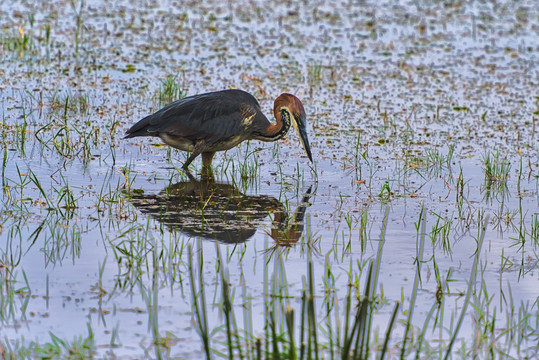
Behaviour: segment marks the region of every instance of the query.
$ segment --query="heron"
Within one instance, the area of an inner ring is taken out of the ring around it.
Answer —
[[[189,166],[198,156],[202,154],[202,169],[211,174],[211,163],[216,152],[228,150],[247,140],[259,140],[267,142],[279,140],[285,136],[292,125],[297,132],[304,150],[309,160],[313,162],[306,127],[306,115],[302,102],[294,95],[287,93],[283,93],[275,99],[273,111],[276,123],[271,123],[263,113],[257,99],[252,95],[242,90],[230,89],[190,96],[173,102],[154,113],[140,120],[127,130],[125,138],[130,138],[142,136],[152,136],[161,138],[165,144],[181,150],[190,152],[190,156],[183,165],[183,169],[187,171]]]

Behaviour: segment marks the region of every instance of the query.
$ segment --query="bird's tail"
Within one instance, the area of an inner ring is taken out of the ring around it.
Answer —
[[[142,136],[147,136],[151,135],[148,130],[148,126],[150,125],[150,116],[149,116],[142,119],[135,124],[129,129],[126,131],[126,135],[124,139]]]

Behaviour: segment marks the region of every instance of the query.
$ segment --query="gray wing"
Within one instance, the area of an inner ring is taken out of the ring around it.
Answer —
[[[138,136],[156,136],[160,133],[166,133],[172,136],[177,136],[194,141],[204,140],[209,141],[215,141],[239,135],[245,130],[244,118],[252,115],[258,117],[262,114],[258,102],[252,95],[240,90],[225,90],[217,92],[197,95],[178,100],[170,104],[153,114],[141,120],[128,130],[126,138]]]

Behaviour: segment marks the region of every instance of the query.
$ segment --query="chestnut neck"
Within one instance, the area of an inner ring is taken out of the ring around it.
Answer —
[[[268,126],[260,135],[263,140],[270,141],[275,141],[285,136],[289,129],[291,125],[291,114],[287,108],[279,108],[281,109],[274,108],[274,114],[276,123]]]

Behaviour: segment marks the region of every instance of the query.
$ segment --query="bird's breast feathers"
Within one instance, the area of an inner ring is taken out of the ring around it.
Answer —
[[[161,132],[163,133],[159,133],[159,137],[168,145],[181,150],[186,151],[192,152],[194,148],[195,143],[194,145],[193,141],[180,136],[172,136],[165,132]]]

